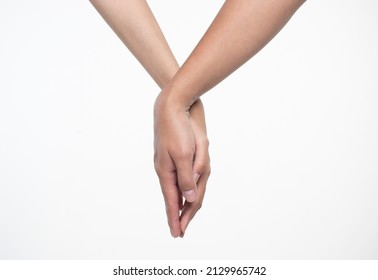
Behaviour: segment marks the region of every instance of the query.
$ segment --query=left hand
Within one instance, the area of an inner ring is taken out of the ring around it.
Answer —
[[[190,109],[197,110],[193,116],[200,116],[191,118],[189,111],[173,102],[162,92],[156,100],[154,108],[154,159],[155,169],[158,174],[165,202],[169,226],[173,237],[183,236],[189,223],[201,206],[205,191],[206,183],[210,173],[210,169],[208,151],[208,144],[202,104],[200,100],[195,102]],[[186,199],[185,204],[183,204],[183,197]]]

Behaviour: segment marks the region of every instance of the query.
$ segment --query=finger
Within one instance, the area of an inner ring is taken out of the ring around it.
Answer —
[[[196,185],[193,176],[193,156],[184,156],[186,157],[181,157],[178,159],[174,160],[177,171],[177,175],[178,183],[180,189],[186,201],[190,202],[194,202],[196,199]]]
[[[208,147],[208,141],[198,142],[200,141],[196,142],[196,150],[193,165],[193,169],[194,179],[197,184],[199,178],[205,171],[210,169],[210,161]]]
[[[184,203],[182,194],[180,189],[177,187],[178,189],[178,195],[179,207],[180,211],[183,209]]]
[[[198,186],[197,193],[197,198],[195,202],[193,203],[185,202],[184,207],[181,213],[180,221],[181,223],[181,230],[184,235],[186,230],[188,226],[188,225],[193,218],[197,212],[202,206],[202,204],[205,194],[207,181],[210,174],[208,170],[202,173],[202,174],[199,178],[197,186]]]
[[[176,182],[175,176],[172,172],[172,174],[164,176],[160,176],[160,182],[165,202],[166,212],[167,218],[171,233],[172,237],[178,237],[181,233],[180,221],[179,216],[180,212],[179,197],[179,191],[177,187]]]
[[[210,164],[209,154],[208,149],[209,151],[209,142],[206,131],[206,126],[204,113],[204,109],[202,103],[200,99],[198,99],[195,104],[191,108],[190,113],[191,113],[190,117],[190,121],[191,125],[195,138],[195,153],[193,167],[194,177],[196,184],[201,174],[205,171]]]
[[[199,143],[208,141],[207,140],[207,132],[205,118],[205,114],[203,105],[201,99],[196,99],[198,100],[194,103],[190,109],[190,122],[193,132],[195,136],[196,145]]]

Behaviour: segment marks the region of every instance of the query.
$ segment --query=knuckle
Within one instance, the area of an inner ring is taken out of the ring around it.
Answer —
[[[157,167],[158,169],[159,163],[159,157],[157,152],[154,152],[153,159],[153,161],[155,169],[155,171]]]
[[[201,201],[197,203],[196,207],[197,211],[201,209],[203,205],[202,201]]]
[[[205,172],[206,175],[209,176],[210,176],[210,175],[212,171],[211,166],[210,168],[210,164]]]
[[[187,160],[193,157],[193,152],[189,150],[181,150],[180,152],[176,153],[176,158],[179,160]]]
[[[207,156],[203,158],[202,157],[198,157],[198,159],[195,159],[194,164],[194,172],[200,173],[201,174],[205,172],[210,169],[210,160],[208,156]]]
[[[192,148],[188,147],[177,147],[173,152],[174,157],[178,160],[187,160],[191,158],[193,158],[194,154],[194,150]]]
[[[159,177],[160,178],[162,176],[163,172],[163,170],[160,164],[159,163],[155,163],[154,166],[155,171]]]
[[[210,142],[208,138],[207,137],[200,140],[202,146],[207,147],[205,148],[209,148],[210,144]]]
[[[211,169],[210,165],[206,165],[202,171],[202,173],[200,173],[206,177],[209,177],[211,173]]]
[[[180,180],[179,181],[179,185],[180,189],[185,191],[186,190],[190,190],[194,188],[194,180],[193,182],[187,179],[182,179]]]
[[[202,161],[201,162],[197,162],[195,163],[194,172],[200,173],[201,174],[206,171],[207,167],[207,163]]]

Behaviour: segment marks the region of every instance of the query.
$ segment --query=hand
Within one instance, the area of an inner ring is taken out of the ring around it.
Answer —
[[[194,179],[197,185],[197,195],[195,203],[185,203],[181,215],[181,229],[184,234],[189,223],[193,218],[198,210],[201,208],[205,193],[207,181],[210,175],[211,170],[210,165],[210,160],[208,146],[209,148],[209,141],[207,135],[204,108],[201,100],[199,99],[190,107],[189,114],[189,118],[194,135],[195,141],[195,152],[193,165]]]
[[[173,237],[183,236],[189,223],[200,208],[204,197],[207,180],[210,174],[210,169],[208,149],[208,143],[202,102],[198,100],[191,106],[189,111],[169,100],[166,95],[162,92],[156,100],[154,110],[154,150],[155,148],[154,159],[155,169],[158,174],[165,202],[168,221],[169,226]]]

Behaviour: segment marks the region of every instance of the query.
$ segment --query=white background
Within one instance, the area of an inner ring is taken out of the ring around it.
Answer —
[[[378,5],[376,1],[311,0],[305,3],[279,35],[260,53],[221,84],[203,97],[211,145],[212,173],[203,207],[189,227],[184,239],[171,239],[167,225],[163,200],[152,162],[152,106],[159,89],[107,25],[88,1],[1,1],[0,12],[0,259],[95,259],[99,258],[148,259],[170,258],[183,259],[378,259],[378,83],[376,79],[378,71]],[[186,1],[160,0],[149,2],[178,60],[182,63],[199,40],[224,1]]]

